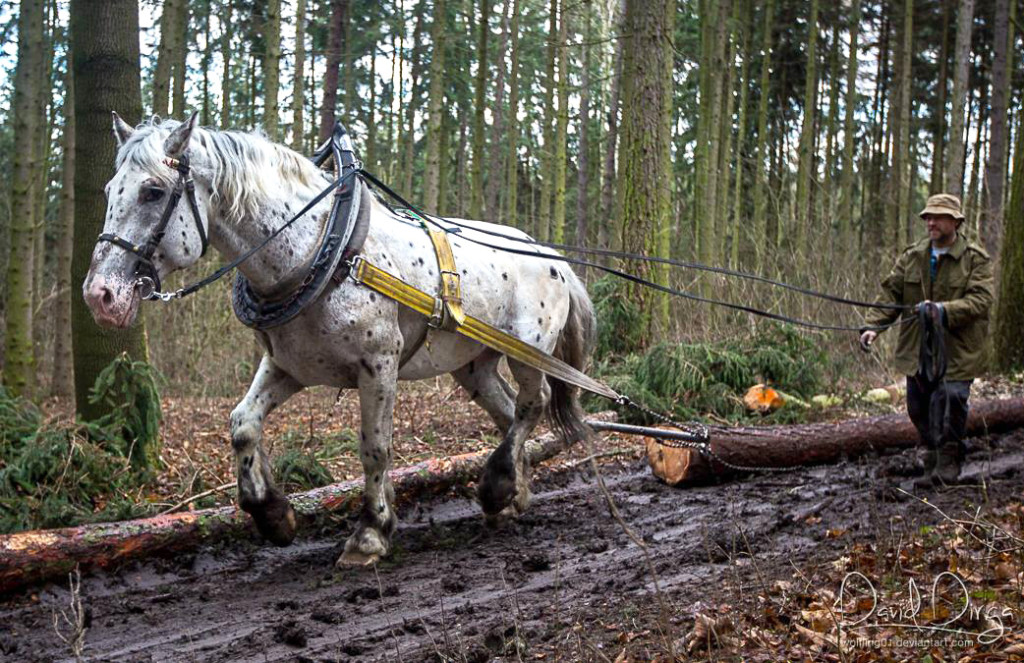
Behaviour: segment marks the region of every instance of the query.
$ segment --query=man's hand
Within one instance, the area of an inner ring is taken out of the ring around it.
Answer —
[[[914,310],[914,314],[918,314],[922,307],[927,311],[935,323],[937,324],[941,323],[943,316],[943,305],[937,302],[933,302],[929,300],[924,300],[917,305]]]
[[[877,332],[875,331],[867,330],[862,333],[859,340],[862,349],[866,352],[870,352],[871,346],[874,341],[877,337]]]

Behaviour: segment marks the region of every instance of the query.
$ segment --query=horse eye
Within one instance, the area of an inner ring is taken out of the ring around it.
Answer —
[[[154,202],[160,200],[164,195],[164,190],[158,187],[145,187],[142,193],[143,202]]]

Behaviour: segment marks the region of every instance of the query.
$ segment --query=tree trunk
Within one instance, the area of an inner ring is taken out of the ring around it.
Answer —
[[[221,119],[220,124],[221,129],[225,130],[231,127],[231,93],[232,87],[231,62],[232,17],[234,0],[226,0],[224,9],[225,15],[221,23],[221,54],[223,66],[222,75]]]
[[[613,29],[617,32],[612,66],[613,68],[607,118],[608,129],[605,148],[601,197],[601,216],[598,234],[598,243],[600,247],[615,248],[619,245],[621,235],[615,227],[610,227],[615,217],[615,209],[616,155],[617,151],[619,104],[623,55],[622,23],[624,16],[624,0],[620,0],[616,5]]]
[[[717,167],[719,178],[715,217],[718,230],[715,234],[715,248],[716,264],[724,264],[727,235],[730,230],[728,202],[730,198],[731,186],[731,163],[733,146],[733,122],[736,96],[734,86],[736,71],[737,31],[740,18],[740,6],[743,0],[733,0],[727,35],[727,52],[724,69],[720,75],[724,108],[720,124],[712,129],[720,134],[719,160]]]
[[[717,234],[720,230],[717,217],[720,174],[720,162],[722,110],[722,96],[729,91],[724,90],[719,72],[724,71],[727,44],[729,34],[728,30],[731,0],[723,0],[718,3],[706,2],[706,12],[702,23],[707,25],[708,42],[700,67],[706,69],[704,90],[708,99],[706,112],[701,117],[704,147],[702,165],[698,167],[703,177],[703,189],[699,217],[699,230],[697,234],[698,254],[701,262],[714,265],[719,263]],[[707,294],[708,280],[701,280],[702,291]]]
[[[373,173],[379,172],[378,165],[377,144],[377,130],[376,107],[378,100],[377,92],[376,53],[376,44],[371,45],[371,52],[369,74],[367,85],[369,92],[368,97],[366,124],[365,152],[364,159]]]
[[[747,229],[748,225],[743,217],[743,175],[745,168],[746,124],[748,91],[751,84],[750,76],[751,72],[749,65],[752,34],[752,0],[745,0],[745,9],[742,24],[743,38],[741,51],[742,63],[738,82],[740,87],[739,98],[739,112],[735,156],[735,185],[733,195],[731,226],[732,242],[730,256],[730,267],[736,269],[740,265],[741,245],[745,254],[751,239],[740,229]]]
[[[295,60],[293,86],[292,111],[293,115],[292,130],[292,149],[301,153],[304,147],[304,79],[306,50],[305,46],[306,32],[306,0],[297,0],[296,11],[295,46]]]
[[[342,54],[345,17],[348,11],[349,0],[332,0],[328,44],[326,56],[326,68],[323,85],[323,98],[320,116],[319,142],[323,141],[330,137],[335,121],[339,79],[339,70]]]
[[[796,208],[793,215],[795,223],[795,240],[792,244],[798,273],[806,262],[809,248],[808,239],[813,218],[810,206],[811,188],[815,178],[815,163],[813,146],[816,111],[817,73],[817,44],[819,0],[811,0],[810,14],[808,20],[809,34],[808,41],[802,124],[799,148],[799,160],[797,177]]]
[[[856,139],[856,128],[854,120],[858,94],[857,84],[859,24],[860,20],[860,0],[853,0],[850,16],[850,45],[847,66],[847,83],[844,128],[844,160],[841,187],[841,207],[839,211],[839,234],[841,245],[846,245],[852,227],[854,188],[854,162]]]
[[[74,397],[74,372],[72,349],[72,326],[71,319],[72,293],[71,264],[74,247],[74,193],[75,159],[74,80],[72,67],[68,66],[65,74],[64,123],[62,141],[63,158],[61,195],[57,247],[57,295],[55,305],[55,331],[54,360],[50,395],[66,401]]]
[[[994,359],[999,369],[1004,372],[1024,369],[1024,345],[1021,341],[1021,332],[1024,328],[1024,107],[1018,113],[1018,124],[1010,198],[1006,218],[1005,236],[1001,249],[999,276],[999,295],[994,324]]]
[[[900,68],[899,139],[899,169],[898,174],[899,190],[897,198],[898,213],[896,217],[898,221],[895,250],[913,240],[909,235],[910,205],[912,163],[911,154],[912,137],[911,132],[911,99],[913,36],[913,0],[905,0],[904,15],[902,31],[903,40],[902,51],[902,64]]]
[[[82,283],[89,268],[93,246],[91,239],[99,235],[103,225],[106,205],[103,188],[113,168],[116,145],[111,136],[111,109],[116,109],[130,126],[138,123],[142,113],[140,83],[138,8],[137,0],[72,0],[70,7],[70,24],[75,84],[74,106],[76,135],[75,146],[75,236],[89,240],[75,243],[72,265],[72,287],[77,288]],[[123,352],[137,360],[147,359],[144,325],[140,321],[130,329],[113,331],[100,328],[94,323],[82,297],[72,297],[75,389],[77,412],[83,419],[92,420],[105,412],[107,406],[102,403],[90,403],[88,397],[98,373]]]
[[[413,37],[412,59],[411,64],[410,99],[406,108],[406,119],[407,123],[405,145],[405,150],[403,158],[403,187],[402,192],[407,196],[413,196],[413,176],[414,166],[413,157],[415,146],[415,115],[419,105],[421,71],[422,67],[422,35],[425,11],[422,3],[418,8]]]
[[[209,91],[209,78],[212,59],[212,51],[213,47],[211,38],[210,21],[212,10],[212,4],[213,0],[206,0],[203,6],[204,28],[204,47],[202,63],[202,111],[200,121],[203,126],[210,126],[212,121],[211,116],[211,101]]]
[[[837,192],[835,185],[836,181],[836,143],[838,116],[839,85],[840,35],[840,23],[838,10],[834,15],[834,21],[830,54],[829,89],[829,108],[826,125],[826,142],[824,176],[822,192],[824,200],[822,219],[830,225],[836,210],[835,204]]]
[[[174,117],[184,120],[187,111],[185,97],[185,85],[187,77],[188,31],[190,13],[188,0],[178,0],[175,9],[173,28],[175,32],[171,54],[171,63],[173,79],[172,90],[172,112]]]
[[[963,166],[965,151],[964,119],[965,107],[968,103],[967,91],[969,68],[971,57],[971,39],[973,31],[975,0],[960,0],[958,10],[958,21],[955,45],[955,65],[953,86],[949,144],[947,154],[945,191],[963,197]]]
[[[554,154],[553,148],[557,122],[555,100],[556,79],[555,72],[557,50],[556,46],[557,20],[559,0],[551,0],[549,12],[549,27],[547,37],[546,68],[546,84],[543,101],[544,105],[543,145],[540,157],[541,167],[541,184],[540,209],[536,219],[535,237],[541,241],[548,241],[550,237],[551,223],[551,201],[553,194],[554,183],[552,179]]]
[[[518,221],[518,155],[520,132],[518,120],[519,100],[519,86],[518,77],[520,57],[520,0],[514,0],[511,18],[511,56],[509,72],[509,103],[507,127],[506,131],[508,144],[505,184],[505,200],[503,204],[504,213],[501,223],[516,227],[520,225]]]
[[[711,430],[711,449],[725,461],[740,466],[769,468],[832,463],[860,456],[873,451],[914,447],[920,442],[917,430],[903,413],[829,423],[789,426],[720,428]],[[668,483],[679,486],[698,484],[733,475],[737,472],[694,450],[663,446],[652,438],[645,438],[650,463],[654,474]],[[1024,426],[1024,398],[972,402],[969,414],[967,434],[973,436],[1004,432]]]
[[[929,189],[929,194],[941,193],[944,180],[944,164],[947,96],[948,84],[949,38],[949,17],[951,0],[940,0],[942,4],[942,21],[941,26],[942,38],[939,59],[939,74],[937,82],[937,94],[934,115],[933,152],[931,178]]]
[[[582,63],[579,120],[578,162],[575,241],[576,245],[591,246],[588,237],[588,223],[590,214],[588,210],[590,173],[589,166],[590,93],[591,39],[591,18],[589,12],[585,12],[583,32],[584,45]]]
[[[483,182],[484,170],[483,163],[486,144],[485,135],[485,109],[487,92],[488,64],[488,38],[490,31],[491,0],[479,0],[479,32],[477,50],[477,63],[478,69],[475,84],[473,136],[469,219],[483,219]]]
[[[265,44],[262,63],[264,102],[263,129],[269,139],[275,142],[278,138],[279,110],[278,101],[281,48],[280,42],[281,24],[280,0],[267,0],[263,28],[263,39]]]
[[[446,11],[445,0],[435,0],[433,11],[433,25],[431,31],[431,48],[432,52],[430,72],[430,84],[428,98],[428,119],[426,137],[426,160],[424,176],[424,190],[423,197],[425,210],[432,213],[437,213],[440,195],[442,123],[445,92],[444,84]]]
[[[40,180],[38,176],[40,154],[37,145],[41,122],[46,122],[38,113],[39,100],[43,94],[43,81],[36,75],[46,55],[44,45],[44,0],[27,0],[22,3],[18,21],[18,59],[15,72],[13,105],[14,149],[10,196],[11,205],[10,252],[6,281],[7,288],[4,384],[14,395],[31,396],[34,386],[33,316],[32,301],[34,267],[33,263],[38,189]]]
[[[498,185],[501,179],[503,161],[501,156],[505,153],[498,147],[505,143],[505,116],[503,112],[504,106],[505,70],[505,53],[510,35],[510,16],[514,0],[505,0],[502,16],[500,45],[496,59],[495,98],[492,115],[491,145],[486,202],[486,214],[490,222],[501,223],[501,200],[500,192],[503,187]]]
[[[161,14],[160,23],[160,41],[157,54],[157,60],[153,77],[153,113],[164,118],[169,117],[172,61],[175,50],[174,44],[177,34],[175,27],[175,18],[177,14],[177,5],[186,0],[165,0]]]
[[[759,89],[757,137],[757,146],[755,160],[753,203],[753,240],[756,268],[760,270],[764,261],[764,248],[767,244],[767,208],[766,201],[767,175],[768,168],[765,163],[768,145],[768,102],[771,88],[770,75],[771,52],[774,12],[774,0],[767,0],[764,11],[761,57],[762,57]]]
[[[991,114],[988,155],[985,171],[985,199],[982,204],[981,237],[989,254],[994,257],[999,256],[1003,222],[1004,183],[1006,176],[1006,154],[1008,115],[1007,105],[1011,84],[1007,59],[1008,47],[1009,0],[996,0],[994,10]]]
[[[670,189],[664,185],[670,178],[671,118],[674,2],[670,0],[627,0],[623,34],[623,114],[620,150],[619,204],[623,251],[648,255],[660,255],[663,250],[670,209]],[[646,319],[636,337],[643,348],[652,340],[656,301],[647,289],[629,284],[625,296],[636,305]],[[645,262],[627,261],[625,270],[652,280],[663,281],[663,273]]]
[[[62,576],[77,565],[84,569],[109,567],[156,553],[192,549],[204,542],[238,535],[255,536],[255,530],[249,517],[233,505],[157,516],[129,521],[0,535],[0,594]],[[432,459],[392,471],[395,499],[399,505],[412,503],[426,496],[444,494],[453,487],[478,479],[491,450],[487,450],[446,458]],[[339,518],[357,515],[362,506],[363,479],[339,483],[288,496],[302,526],[320,524],[329,513]],[[534,466],[564,451],[567,447],[560,437],[548,433],[526,443],[526,453],[530,466]],[[595,414],[595,419],[606,420],[614,418],[612,413]]]
[[[558,103],[555,139],[553,146],[553,168],[552,179],[554,191],[550,237],[554,243],[563,243],[565,238],[566,193],[568,106],[568,77],[569,61],[567,43],[567,23],[568,19],[565,0],[561,0],[559,8],[558,48],[558,76],[557,93]]]

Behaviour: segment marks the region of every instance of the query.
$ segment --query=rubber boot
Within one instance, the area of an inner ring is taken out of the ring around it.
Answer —
[[[933,472],[933,483],[940,484],[953,485],[957,483],[960,475],[960,451],[958,442],[946,443],[939,447],[937,454],[937,460],[935,468]]]
[[[922,489],[926,489],[933,486],[933,477],[937,462],[937,453],[935,449],[930,448],[926,448],[923,455],[924,467],[922,475],[914,480],[913,484],[915,488]]]

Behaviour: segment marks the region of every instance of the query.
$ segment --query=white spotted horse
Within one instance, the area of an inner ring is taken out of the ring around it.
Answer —
[[[499,373],[500,352],[434,324],[424,316],[347,278],[352,257],[357,253],[425,293],[438,293],[442,277],[431,239],[418,221],[386,206],[359,177],[350,177],[329,196],[318,196],[336,180],[314,162],[257,134],[213,130],[196,126],[195,116],[185,122],[151,120],[133,129],[115,114],[116,172],[106,186],[107,214],[82,291],[97,324],[124,329],[134,322],[142,299],[149,298],[165,276],[195,263],[210,245],[231,262],[266,242],[239,265],[233,292],[234,312],[255,331],[265,351],[248,393],[230,414],[240,507],[251,515],[261,535],[277,545],[288,545],[295,536],[296,520],[288,500],[274,482],[261,437],[266,416],[302,388],[317,385],[358,389],[361,417],[360,454],[366,487],[359,523],[346,542],[339,564],[371,564],[387,554],[396,524],[391,479],[393,412],[398,380],[417,380],[449,373],[491,417],[504,438],[488,458],[478,485],[478,500],[490,521],[524,512],[530,499],[528,462],[523,444],[546,410],[559,434],[573,441],[587,434],[575,388],[519,361],[507,359],[517,391]],[[576,368],[584,370],[593,348],[595,321],[592,305],[581,281],[546,248],[527,258],[497,249],[519,243],[485,233],[492,232],[529,240],[523,232],[496,224],[459,220],[462,229],[448,228],[466,312]],[[281,226],[313,202],[311,208],[280,232]]]

